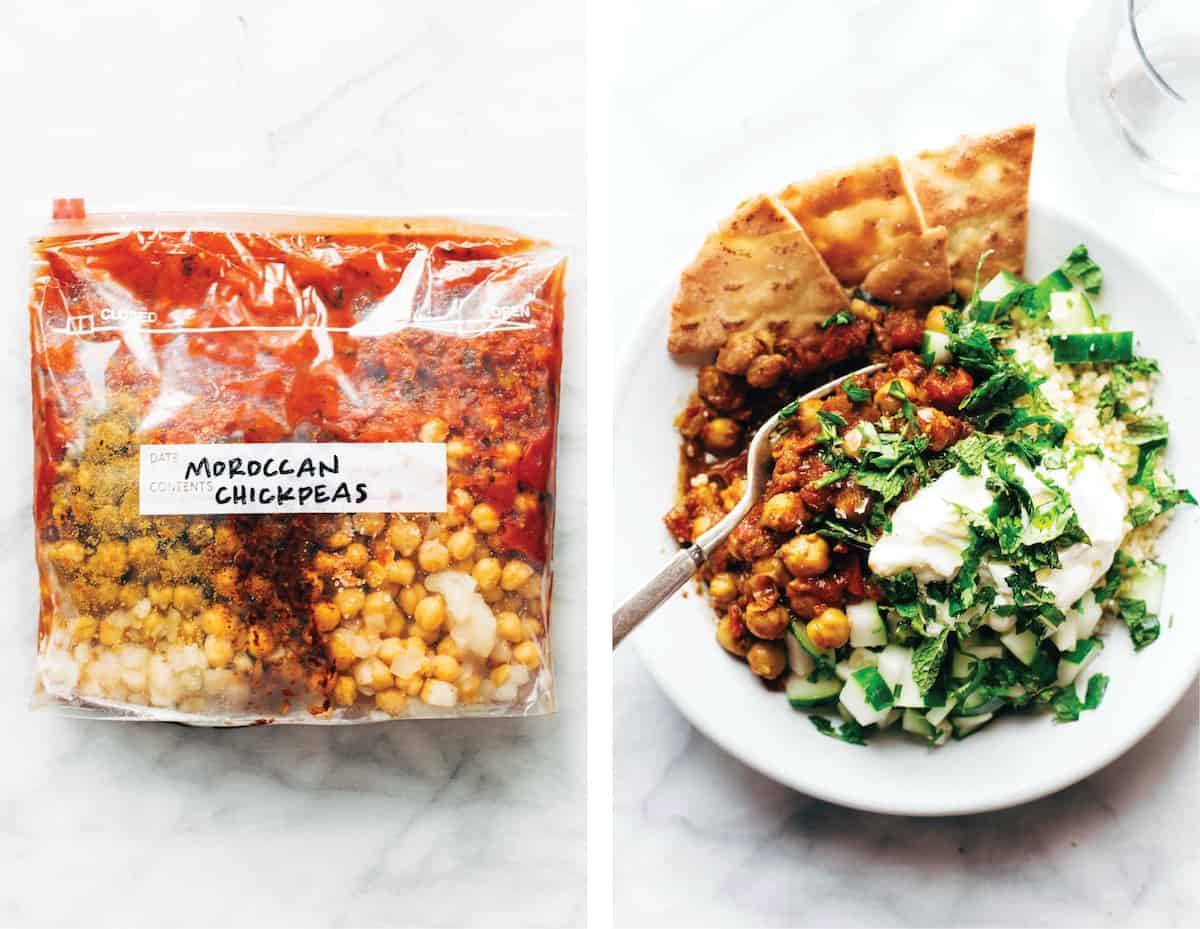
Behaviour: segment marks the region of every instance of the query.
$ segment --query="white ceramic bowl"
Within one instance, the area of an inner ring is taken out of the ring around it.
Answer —
[[[971,738],[932,750],[898,733],[886,733],[863,748],[824,737],[777,692],[770,692],[714,642],[714,613],[691,583],[643,624],[631,637],[645,664],[676,706],[702,732],[756,770],[804,792],[838,804],[878,812],[912,815],[963,814],[1001,808],[1043,797],[1093,773],[1129,749],[1171,710],[1200,669],[1200,619],[1192,608],[1191,583],[1200,581],[1200,515],[1195,507],[1181,508],[1161,541],[1160,558],[1169,566],[1160,640],[1136,656],[1121,624],[1108,624],[1103,655],[1092,668],[1112,677],[1103,705],[1072,724],[1055,724],[1047,713],[1001,717]],[[694,388],[696,366],[672,359],[665,350],[672,286],[646,315],[618,373],[614,454],[618,536],[615,548],[617,593],[624,597],[651,576],[677,548],[661,524],[661,516],[673,503],[678,463],[678,439],[671,423]],[[1139,351],[1159,360],[1163,371],[1155,402],[1172,426],[1168,461],[1180,483],[1200,493],[1200,348],[1195,324],[1149,270],[1114,243],[1055,212],[1036,207],[1032,210],[1027,265],[1034,280],[1054,268],[1077,243],[1085,242],[1106,276],[1099,310],[1113,314],[1114,325],[1134,328]]]

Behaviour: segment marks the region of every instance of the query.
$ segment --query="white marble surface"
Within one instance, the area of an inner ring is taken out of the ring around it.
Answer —
[[[0,184],[3,292],[8,296],[0,420],[7,443],[0,500],[0,573],[9,605],[0,657],[0,925],[321,925],[572,925],[584,922],[585,827],[583,261],[583,167],[582,4],[547,0],[518,4],[410,2],[111,2],[6,2],[0,18],[0,123],[6,127]],[[554,614],[560,715],[545,719],[394,724],[342,729],[192,731],[172,726],[80,722],[27,711],[36,606],[31,554],[29,400],[24,315],[20,204],[42,208],[55,195],[83,195],[114,204],[281,204],[315,209],[404,210],[416,208],[574,211],[574,316],[568,320]]]
[[[654,216],[655,238],[666,250],[623,248],[613,326],[614,344],[623,345],[637,316],[657,296],[709,226],[746,195],[858,157],[948,143],[960,133],[1034,119],[1040,127],[1033,196],[1120,238],[1185,295],[1200,289],[1193,233],[1200,201],[1174,198],[1095,171],[1082,150],[1068,119],[1064,86],[1065,52],[1081,2],[850,2],[835,4],[748,2],[663,2],[652,6],[622,0],[611,9],[621,22],[613,111],[614,215]],[[1061,794],[1012,811],[962,819],[914,820],[850,812],[792,792],[749,770],[694,731],[664,698],[630,647],[618,654],[615,671],[615,916],[617,925],[994,926],[1195,926],[1199,921],[1197,688],[1193,687],[1163,725],[1116,764]],[[635,580],[617,577],[618,594]]]

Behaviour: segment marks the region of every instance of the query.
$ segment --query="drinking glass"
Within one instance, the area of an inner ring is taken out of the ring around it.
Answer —
[[[1200,0],[1094,0],[1076,28],[1068,60],[1068,99],[1072,117],[1089,150],[1100,161],[1119,168],[1134,167],[1152,181],[1175,190],[1200,193]]]

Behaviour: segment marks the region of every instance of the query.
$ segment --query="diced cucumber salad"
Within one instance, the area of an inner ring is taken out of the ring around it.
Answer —
[[[1103,273],[1081,245],[1053,273],[1034,283],[1002,271],[965,301],[951,300],[938,331],[926,330],[923,346],[927,365],[951,364],[968,370],[976,385],[956,411],[975,431],[940,453],[898,429],[895,454],[873,458],[879,474],[861,474],[863,484],[891,488],[875,506],[866,526],[830,524],[830,537],[869,549],[872,598],[847,606],[850,640],[836,651],[815,647],[801,622],[792,623],[788,639],[787,697],[822,733],[858,745],[879,731],[893,728],[932,746],[967,737],[1006,713],[1041,710],[1064,724],[1101,705],[1109,680],[1092,669],[1105,648],[1101,633],[1108,618],[1121,620],[1138,651],[1158,639],[1166,568],[1153,560],[1154,541],[1175,506],[1197,502],[1187,490],[1177,487],[1162,461],[1169,430],[1150,404],[1157,364],[1136,354],[1134,333],[1113,328],[1095,306]],[[866,472],[872,456],[846,457],[832,442],[824,453],[830,467]]]

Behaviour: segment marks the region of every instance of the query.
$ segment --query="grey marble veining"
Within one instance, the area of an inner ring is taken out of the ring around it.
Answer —
[[[351,2],[119,3],[22,2],[6,5],[0,30],[0,116],[10,131],[0,174],[0,274],[9,323],[0,342],[0,425],[8,442],[0,463],[0,572],[8,605],[0,654],[0,863],[0,925],[202,926],[577,925],[585,921],[585,598],[582,10],[578,5],[541,0],[523,5]],[[45,212],[50,197],[66,195],[145,207],[207,204],[385,211],[417,209],[575,212],[562,235],[573,256],[559,453],[554,645],[560,714],[528,720],[429,721],[344,728],[201,731],[168,725],[94,723],[27,711],[37,605],[31,555],[29,394],[24,312],[24,203]]]
[[[1200,288],[1193,232],[1200,204],[1097,173],[1072,130],[1065,97],[1066,48],[1084,2],[936,2],[809,4],[662,2],[651,7],[622,0],[613,9],[626,27],[619,51],[614,104],[615,216],[637,209],[657,218],[657,241],[674,243],[664,251],[627,252],[615,293],[614,344],[620,347],[709,226],[746,196],[858,158],[949,143],[958,135],[1034,119],[1039,131],[1032,195],[1119,240],[1187,296]],[[741,764],[691,728],[654,684],[630,643],[617,656],[615,672],[615,919],[617,926],[1194,926],[1200,924],[1198,691],[1194,685],[1164,723],[1117,762],[1071,789],[1018,809],[975,817],[926,820],[880,816],[841,809],[782,787]],[[636,579],[617,577],[618,598]]]

